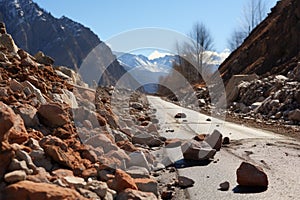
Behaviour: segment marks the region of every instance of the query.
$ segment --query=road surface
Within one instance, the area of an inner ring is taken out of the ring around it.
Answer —
[[[210,133],[215,129],[219,130],[224,136],[228,136],[231,140],[229,147],[223,148],[216,155],[213,162],[196,166],[194,165],[190,166],[180,165],[179,161],[183,158],[180,148],[165,148],[157,151],[156,154],[165,162],[176,162],[178,167],[178,174],[191,178],[196,182],[194,186],[188,189],[189,199],[195,200],[204,199],[282,199],[298,199],[300,195],[300,143],[293,139],[267,131],[251,128],[219,120],[192,110],[187,109],[165,101],[158,97],[148,96],[148,100],[152,108],[156,110],[155,116],[159,121],[161,128],[159,132],[163,137],[170,138],[191,139],[196,133]],[[245,193],[237,192],[236,171],[242,161],[249,161],[262,167],[268,176],[269,182],[269,186],[267,190],[263,192],[255,192]],[[230,187],[229,191],[222,191],[218,190],[220,182],[229,181]],[[183,119],[174,119],[175,114],[180,112],[184,113],[188,116]],[[174,129],[174,133],[169,131]],[[207,121],[208,117],[211,121]]]

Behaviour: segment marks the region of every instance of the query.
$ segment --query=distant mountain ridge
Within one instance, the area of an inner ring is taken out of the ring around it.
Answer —
[[[117,55],[118,60],[122,65],[127,70],[129,74],[142,84],[145,83],[150,83],[150,85],[148,85],[144,86],[145,91],[149,93],[156,93],[157,89],[158,89],[157,85],[159,82],[160,77],[166,76],[171,70],[174,62],[178,62],[178,56],[176,55],[168,55],[154,59],[150,59],[147,57],[143,55],[137,55],[128,53],[124,53],[114,52],[115,55]]]
[[[102,77],[100,81],[100,85],[114,85],[117,81],[127,71],[118,62],[108,46],[103,43],[90,29],[64,16],[58,19],[54,17],[48,12],[41,8],[31,0],[0,0],[0,21],[2,21],[6,24],[7,32],[11,34],[15,40],[16,44],[21,48],[27,51],[31,54],[35,54],[39,51],[43,51],[47,55],[52,56],[55,60],[55,65],[63,65],[75,69],[79,69],[83,61],[95,47],[101,44],[101,52],[94,52],[95,59],[93,63],[101,66],[94,66],[100,69],[94,69],[95,74],[101,72],[106,68],[105,64],[109,64],[109,68]],[[95,80],[85,80],[87,83],[92,84]]]

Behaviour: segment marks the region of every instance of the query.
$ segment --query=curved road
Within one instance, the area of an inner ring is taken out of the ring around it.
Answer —
[[[178,174],[191,178],[195,181],[195,185],[188,189],[189,198],[194,200],[207,199],[281,199],[298,199],[300,195],[300,143],[293,139],[270,132],[258,129],[250,128],[232,123],[222,121],[189,109],[187,109],[165,101],[158,97],[148,96],[148,100],[153,109],[156,109],[156,118],[159,119],[160,127],[160,135],[169,138],[191,139],[197,133],[211,133],[214,129],[218,129],[224,136],[228,136],[231,140],[231,144],[227,148],[223,148],[216,155],[213,162],[204,164],[201,166],[183,166],[178,168]],[[253,192],[245,193],[237,192],[236,187],[236,170],[242,161],[249,161],[262,167],[268,176],[269,182],[269,186],[267,190],[263,192]],[[161,157],[162,161],[166,163],[175,162],[182,159],[182,154],[180,148],[166,148],[157,151],[156,156]],[[229,181],[230,185],[229,191],[222,191],[218,190],[220,182]],[[188,117],[184,119],[175,119],[174,117],[177,112],[184,112]],[[212,121],[206,121],[209,117]],[[174,133],[169,131],[174,129]]]

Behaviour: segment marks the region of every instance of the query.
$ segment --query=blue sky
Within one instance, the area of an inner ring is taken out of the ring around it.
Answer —
[[[193,24],[198,21],[204,23],[210,31],[214,41],[216,51],[220,52],[227,48],[227,40],[230,36],[231,32],[238,26],[243,13],[243,9],[249,0],[188,0],[184,1],[170,0],[126,0],[76,0],[32,0],[56,17],[60,17],[64,15],[87,26],[99,36],[101,40],[105,41],[114,36],[122,32],[138,28],[151,27],[156,27],[174,30],[184,34],[188,33],[191,29]],[[277,0],[265,0],[268,6],[268,10],[276,4]]]

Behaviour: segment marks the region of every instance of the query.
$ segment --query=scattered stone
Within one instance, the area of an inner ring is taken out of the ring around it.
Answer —
[[[10,172],[6,174],[5,173],[4,180],[8,183],[14,183],[20,181],[22,181],[26,179],[26,172],[22,170],[18,170]]]
[[[224,137],[222,144],[225,145],[226,145],[230,144],[230,140],[229,137]]]
[[[179,187],[183,188],[192,187],[194,185],[195,181],[189,178],[182,176],[178,176],[178,178],[177,182]]]
[[[191,160],[206,160],[212,158],[213,158],[216,153],[216,150],[211,148],[211,147],[208,143],[204,142],[206,141],[198,142],[194,140],[193,140],[185,142],[181,145],[181,149],[183,154],[184,159]]]
[[[258,167],[246,162],[242,162],[236,172],[237,176],[237,181],[240,186],[244,186],[263,187],[268,187],[268,178],[262,168]]]
[[[176,118],[186,118],[187,117],[185,113],[178,113],[173,117]]]
[[[71,186],[75,186],[77,188],[83,188],[86,184],[85,180],[83,178],[72,176],[66,176],[62,178]]]
[[[133,108],[139,110],[143,110],[143,105],[141,103],[135,102],[133,102],[129,105]]]
[[[133,179],[135,180],[135,183],[140,191],[146,192],[150,192],[155,194],[157,197],[159,194],[158,189],[158,185],[157,181],[153,180],[154,179],[142,178]]]
[[[228,191],[230,186],[230,183],[227,181],[221,183],[220,183],[219,187],[220,185],[220,190],[223,191]]]

